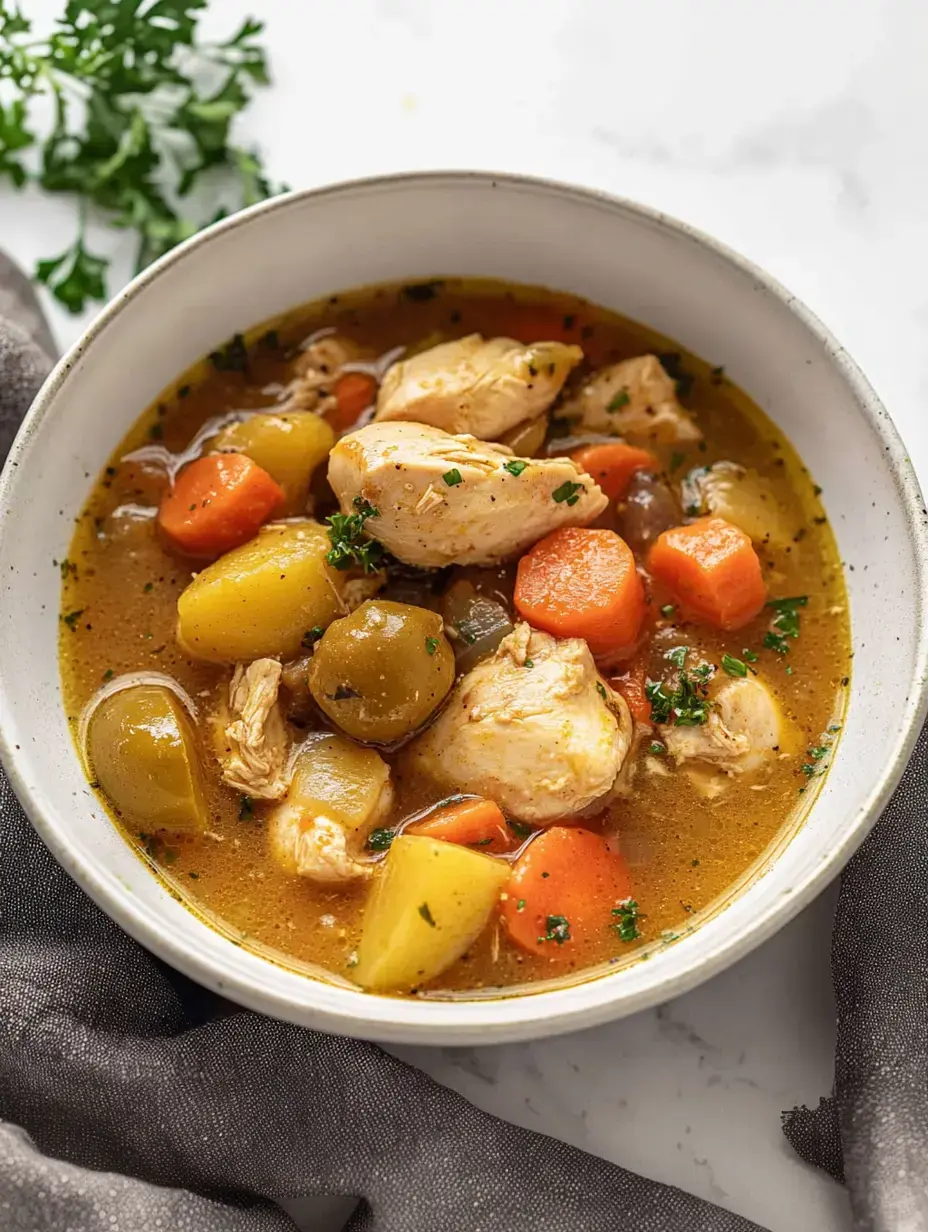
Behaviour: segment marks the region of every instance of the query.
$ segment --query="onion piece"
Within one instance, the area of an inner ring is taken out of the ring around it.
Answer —
[[[481,660],[494,652],[502,640],[512,631],[513,626],[506,608],[496,600],[478,592],[470,581],[459,579],[453,583],[444,596],[442,610],[446,634],[454,647],[458,672],[467,672]]]

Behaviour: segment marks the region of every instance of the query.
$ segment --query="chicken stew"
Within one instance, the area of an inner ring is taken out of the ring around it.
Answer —
[[[229,341],[167,389],[117,448],[82,512],[62,571],[61,660],[66,707],[92,789],[125,835],[177,896],[233,940],[288,966],[377,992],[435,997],[511,995],[602,972],[684,935],[770,860],[807,811],[839,738],[850,664],[848,607],[839,558],[815,485],[785,438],[724,374],[645,328],[569,295],[482,281],[450,279],[334,295]]]

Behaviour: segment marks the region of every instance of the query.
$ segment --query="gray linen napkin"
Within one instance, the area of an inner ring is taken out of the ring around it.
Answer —
[[[303,1030],[243,1011],[229,1014],[212,996],[171,970],[122,933],[59,868],[33,831],[0,771],[0,1229],[7,1232],[120,1232],[163,1228],[175,1232],[282,1232],[295,1226],[274,1202],[305,1195],[339,1194],[361,1200],[347,1227],[353,1232],[757,1232],[756,1225],[670,1187],[651,1182],[557,1141],[502,1123],[370,1044]],[[0,319],[0,461],[48,366],[46,329],[25,281],[0,262],[0,306],[22,324]]]

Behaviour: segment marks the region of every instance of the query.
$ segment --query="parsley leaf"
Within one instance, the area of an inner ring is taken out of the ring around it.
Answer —
[[[429,636],[425,638],[425,644],[428,656],[433,656],[437,651],[439,644],[438,638]]]
[[[423,902],[418,908],[418,912],[421,917],[429,926],[433,928],[437,927],[436,923],[431,913],[427,902]]]
[[[623,386],[621,390],[613,397],[607,405],[606,409],[608,413],[615,413],[630,403],[630,394],[627,386]]]
[[[748,670],[746,664],[742,661],[724,652],[721,658],[721,664],[726,673],[734,677],[745,677]]]
[[[382,827],[373,830],[369,835],[366,841],[366,845],[370,850],[379,852],[388,850],[395,837],[395,831],[389,828]]]
[[[581,483],[567,480],[552,493],[553,500],[557,503],[565,502],[569,506],[576,504],[579,499],[579,493],[585,490]]]
[[[362,567],[365,573],[375,572],[381,565],[384,553],[383,547],[375,540],[366,538],[363,533],[365,525],[369,519],[379,517],[379,510],[359,496],[354,498],[355,514],[335,514],[326,519],[329,524],[328,535],[333,546],[326,555],[326,561],[341,572],[355,565]]]
[[[569,921],[566,917],[557,915],[548,915],[545,922],[546,932],[544,936],[539,938],[539,942],[553,941],[560,945],[571,938]]]
[[[456,468],[452,468],[441,476],[446,485],[452,487],[461,484],[463,480],[460,470]]]
[[[507,461],[504,465],[504,469],[517,478],[527,468],[528,462],[522,459],[515,458]]]
[[[638,921],[645,918],[639,911],[638,902],[630,898],[620,903],[616,908],[612,909],[612,916],[617,917],[612,926],[616,929],[620,939],[624,942],[631,942],[637,940],[640,936]]]
[[[705,695],[708,682],[711,678],[713,670],[709,664],[703,664],[691,672],[681,668],[676,688],[671,690],[665,682],[647,679],[645,686],[645,695],[651,706],[651,721],[658,724],[672,723],[677,726],[700,726],[707,722],[712,704]]]
[[[108,259],[87,249],[86,223],[89,212],[136,237],[136,272],[227,211],[215,205],[220,198],[233,211],[273,194],[257,156],[233,141],[233,122],[248,105],[254,88],[269,83],[266,55],[256,40],[263,24],[247,17],[230,39],[200,44],[197,31],[204,0],[68,0],[49,37],[32,37],[31,22],[10,0],[0,0],[0,77],[7,89],[0,107],[0,172],[18,189],[34,183],[49,193],[72,195],[78,202],[77,236],[68,250],[39,262],[34,274],[71,313],[83,310],[89,300],[105,300]],[[33,113],[52,116],[49,132],[39,137],[31,124]],[[32,148],[37,156],[27,164],[21,155]]]
[[[248,795],[241,795],[239,803],[240,803],[238,819],[243,822],[252,820],[254,816],[254,802]]]
[[[764,637],[764,648],[772,649],[780,654],[786,654],[789,649],[788,639],[794,639],[798,637],[800,629],[799,609],[806,606],[808,602],[808,595],[789,598],[775,599],[767,602],[766,606],[774,610],[776,614],[773,618],[771,628]]]
[[[324,629],[320,626],[314,626],[303,634],[301,641],[301,648],[306,649],[312,648],[324,635]]]

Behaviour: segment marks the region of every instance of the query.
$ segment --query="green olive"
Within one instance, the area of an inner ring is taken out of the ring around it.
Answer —
[[[318,706],[348,735],[363,742],[392,745],[419,729],[437,709],[452,687],[455,673],[454,653],[444,635],[441,616],[417,606],[373,599],[362,604],[354,613],[331,624],[315,649],[309,671],[309,687]]]
[[[139,684],[118,691],[102,699],[91,719],[87,739],[87,755],[97,782],[122,820],[130,826],[155,831],[200,832],[208,827],[193,726],[183,705],[171,689],[161,684]]]

